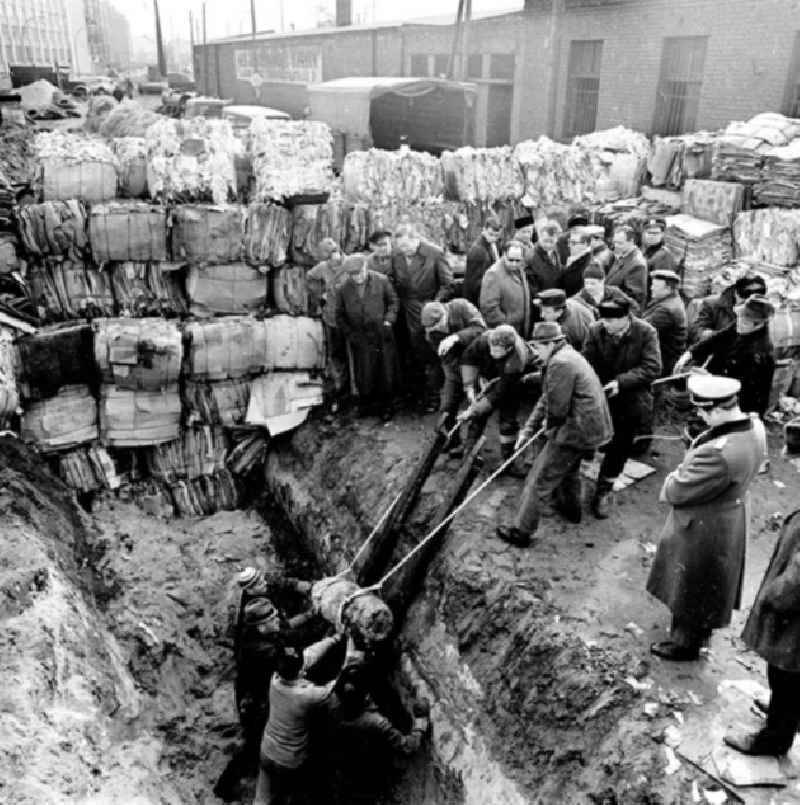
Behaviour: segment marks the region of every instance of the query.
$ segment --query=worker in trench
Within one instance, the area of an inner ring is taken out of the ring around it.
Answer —
[[[398,226],[395,232],[395,246],[389,278],[399,298],[400,310],[408,339],[407,348],[402,350],[405,362],[403,367],[404,383],[410,393],[410,397],[426,414],[438,411],[441,380],[437,357],[427,340],[421,321],[421,311],[426,302],[443,300],[452,293],[453,275],[443,250],[439,247],[422,239],[414,226],[408,222]]]
[[[740,606],[749,515],[748,489],[766,455],[766,439],[764,427],[757,415],[744,413],[739,406],[740,382],[732,378],[697,373],[689,376],[687,384],[692,400],[707,428],[691,445],[680,465],[665,480],[659,498],[673,507],[665,524],[647,584],[647,590],[669,608],[672,614],[670,639],[651,645],[651,653],[668,660],[689,661],[698,659],[700,649],[713,630],[729,625],[732,611]]]
[[[581,522],[581,493],[580,464],[583,459],[593,457],[596,448],[608,442],[613,434],[612,420],[605,394],[595,372],[582,355],[569,345],[559,325],[554,322],[538,322],[534,329],[532,344],[543,366],[542,393],[518,437],[515,447],[519,449],[542,429],[540,439],[544,443],[526,479],[518,512],[514,524],[497,526],[497,536],[516,547],[528,547],[542,519],[558,512],[572,523]]]
[[[461,361],[461,375],[464,393],[469,405],[459,416],[459,421],[467,423],[467,435],[464,447],[465,453],[470,450],[482,433],[493,410],[498,409],[500,450],[504,460],[512,456],[519,429],[518,413],[524,388],[523,376],[538,369],[538,360],[533,351],[510,324],[503,324],[480,335],[464,350]],[[509,464],[505,473],[512,477],[521,478],[527,475],[519,459]]]
[[[464,397],[460,370],[461,358],[465,350],[475,338],[486,330],[486,325],[482,315],[474,305],[465,299],[458,298],[445,303],[437,302],[426,303],[421,312],[421,321],[426,333],[426,337],[439,356],[444,376],[441,398],[439,427],[448,432],[454,427],[459,407]],[[450,442],[450,453],[453,458],[462,455],[460,440],[456,431]]]

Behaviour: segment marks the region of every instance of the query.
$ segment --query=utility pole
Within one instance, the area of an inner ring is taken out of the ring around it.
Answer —
[[[189,15],[190,37],[190,48],[192,55],[192,60],[194,55],[194,23],[193,14],[192,10],[189,10]]]
[[[462,21],[465,11],[465,3],[469,0],[459,0],[456,17],[454,31],[452,46],[447,68],[447,78],[453,79],[458,48],[461,41],[462,25]]]
[[[250,8],[251,22],[252,38],[255,39],[256,37],[256,15],[255,0],[250,0]]]
[[[162,78],[166,76],[167,72],[167,68],[163,42],[160,18],[158,4],[158,0],[153,0],[154,8],[157,58],[159,73]]]
[[[202,38],[204,47],[207,43],[206,15],[206,2],[202,2]]]

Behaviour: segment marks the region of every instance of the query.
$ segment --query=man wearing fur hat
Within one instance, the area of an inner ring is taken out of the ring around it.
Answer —
[[[527,477],[518,513],[514,525],[499,525],[496,532],[501,539],[519,547],[528,546],[541,517],[551,515],[557,510],[573,523],[581,520],[581,485],[579,472],[581,460],[610,439],[613,433],[612,421],[605,395],[597,375],[585,359],[567,343],[559,325],[554,322],[538,322],[534,328],[532,344],[543,364],[542,394],[517,439],[515,447],[519,448],[543,426],[546,430],[546,442]]]
[[[458,409],[463,397],[460,369],[461,357],[464,351],[474,339],[486,330],[485,321],[476,307],[465,299],[457,299],[445,303],[437,302],[429,302],[422,308],[421,319],[427,339],[439,357],[444,375],[440,409],[441,415],[440,427],[448,431],[455,425]]]
[[[661,490],[660,500],[671,505],[672,509],[665,525],[647,584],[647,590],[669,608],[672,614],[671,639],[651,645],[652,654],[675,661],[697,660],[701,646],[714,629],[730,624],[732,610],[740,605],[744,566],[748,512],[747,499],[748,489],[766,455],[766,438],[763,425],[757,416],[745,413],[739,408],[738,395],[742,384],[732,378],[706,374],[692,374],[687,383],[692,401],[708,428],[694,440],[679,467],[668,475]]]
[[[742,410],[746,412],[755,412],[763,418],[768,407],[775,366],[774,350],[769,333],[769,322],[774,314],[774,306],[764,296],[751,296],[734,308],[736,318],[733,324],[697,343],[681,356],[673,371],[680,372],[689,362],[705,366],[709,372],[737,379],[742,384],[739,399]]]

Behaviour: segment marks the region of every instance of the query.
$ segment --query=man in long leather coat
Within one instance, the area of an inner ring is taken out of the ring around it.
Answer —
[[[741,412],[738,402],[739,380],[714,375],[694,374],[687,381],[692,400],[709,427],[692,443],[679,467],[668,475],[661,490],[660,501],[671,504],[672,509],[665,525],[646,589],[672,611],[671,639],[651,645],[651,652],[665,659],[683,661],[697,659],[702,645],[714,629],[730,624],[732,610],[740,606],[748,520],[748,489],[766,455],[765,429],[757,416]]]

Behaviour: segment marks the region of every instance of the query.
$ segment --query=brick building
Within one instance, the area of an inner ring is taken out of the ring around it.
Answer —
[[[668,133],[717,128],[734,119],[745,119],[760,111],[772,110],[800,116],[800,0],[526,0],[525,10],[472,21],[465,34],[464,59],[456,59],[454,76],[479,84],[476,118],[477,145],[499,145],[545,134],[556,139],[620,124],[648,133]],[[356,75],[437,76],[446,73],[454,36],[453,25],[406,24],[322,29],[296,34],[230,38],[195,47],[195,72],[204,91],[242,101],[286,106],[293,97],[299,106],[306,83]],[[250,79],[255,72],[265,83],[256,99]]]

